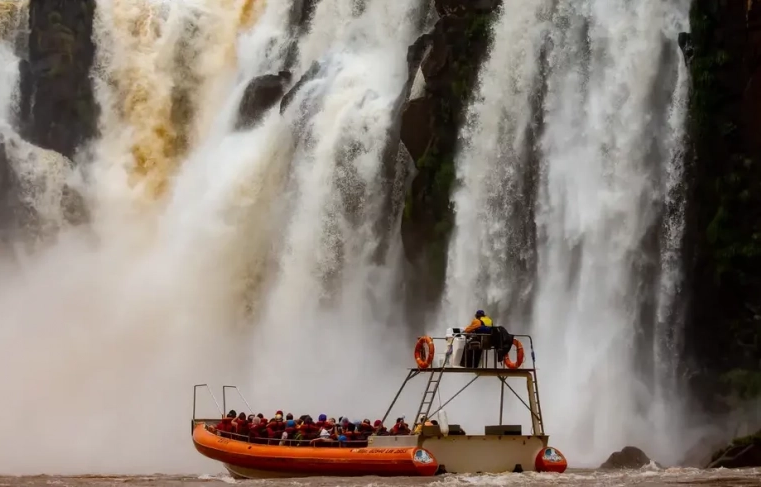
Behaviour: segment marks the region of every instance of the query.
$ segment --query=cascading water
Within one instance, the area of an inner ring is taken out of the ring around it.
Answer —
[[[44,250],[2,259],[0,361],[3,390],[24,392],[21,396],[4,393],[0,409],[5,417],[30,418],[10,425],[0,451],[6,472],[189,472],[213,467],[195,455],[187,435],[191,385],[202,382],[243,384],[257,411],[284,409],[315,414],[318,408],[335,415],[381,413],[376,395],[357,394],[371,377],[377,394],[386,396],[398,381],[381,373],[397,353],[408,357],[409,351],[383,339],[402,331],[395,298],[399,252],[395,230],[385,225],[387,205],[405,174],[388,175],[385,151],[392,111],[408,80],[406,50],[418,35],[425,2],[323,0],[316,5],[310,31],[301,39],[289,25],[292,6],[289,2],[196,0],[191,2],[102,0],[97,4],[95,30],[97,57],[93,72],[100,113],[100,136],[81,156],[76,187],[91,211],[88,226],[64,225]],[[251,78],[290,68],[294,83],[318,64],[281,112],[275,104],[252,129],[234,131],[239,102]],[[15,83],[15,79],[3,79],[2,93]],[[43,200],[32,198],[32,206],[40,213]],[[298,55],[289,66],[293,40]]]
[[[495,25],[492,52],[480,75],[480,87],[470,111],[457,171],[463,186],[455,193],[456,228],[450,251],[444,311],[464,324],[475,309],[484,307],[512,332],[532,332],[538,349],[543,410],[553,445],[574,453],[574,463],[592,465],[627,444],[644,445],[661,460],[674,461],[679,408],[674,399],[675,377],[665,383],[664,369],[674,368],[672,357],[679,353],[677,292],[679,281],[681,150],[688,78],[676,42],[677,32],[688,29],[689,0],[675,2],[606,0],[568,1],[510,2]]]

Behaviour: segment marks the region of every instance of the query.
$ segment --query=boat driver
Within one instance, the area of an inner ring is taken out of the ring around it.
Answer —
[[[486,316],[484,310],[479,310],[475,313],[475,317],[471,323],[464,331],[464,333],[491,334],[493,324],[492,319]]]

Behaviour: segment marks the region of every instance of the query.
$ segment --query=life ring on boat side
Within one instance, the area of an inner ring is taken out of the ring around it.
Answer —
[[[517,353],[517,359],[515,363],[508,357],[510,356],[506,354],[504,358],[504,365],[508,368],[513,369],[517,369],[524,363],[525,355],[522,343],[518,340],[514,338],[513,341],[513,345],[516,349]]]
[[[419,337],[415,347],[414,354],[418,368],[425,369],[431,366],[434,355],[434,344],[432,338],[428,336]]]

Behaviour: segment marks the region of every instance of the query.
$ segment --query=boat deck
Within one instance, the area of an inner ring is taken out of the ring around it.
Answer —
[[[408,369],[411,372],[425,373],[434,372],[472,374],[487,376],[506,377],[525,377],[536,372],[536,369],[532,368],[521,368],[517,369],[503,368],[489,368],[481,367],[475,368],[453,367],[431,367],[423,369],[412,367]]]

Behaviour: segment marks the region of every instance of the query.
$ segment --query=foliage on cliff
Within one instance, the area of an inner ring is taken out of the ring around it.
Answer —
[[[431,48],[421,65],[426,84],[424,96],[407,102],[403,115],[402,140],[413,159],[418,172],[407,195],[402,223],[402,234],[407,257],[413,262],[420,285],[414,287],[425,290],[421,297],[433,300],[440,294],[446,264],[447,244],[454,222],[451,194],[455,180],[455,160],[458,132],[464,121],[466,107],[477,80],[478,69],[488,50],[491,23],[499,2],[479,2],[475,5],[467,2],[436,0],[436,9],[440,17],[433,30]]]
[[[717,390],[741,400],[761,394],[761,233],[761,95],[761,2],[725,2],[717,0],[694,0],[691,13],[691,37],[685,50],[692,74],[691,125],[694,159],[690,168],[693,189],[689,237],[694,243],[690,280],[692,284],[692,310],[687,331],[688,351],[692,353],[698,366],[698,391],[710,394]],[[714,387],[707,388],[705,380],[712,382]]]
[[[29,4],[29,45],[28,60],[23,61],[20,67],[20,79],[21,97],[19,111],[20,134],[27,140],[41,147],[54,150],[71,158],[80,144],[96,134],[97,126],[97,109],[89,76],[94,57],[95,47],[92,38],[95,0],[60,1],[42,0],[31,0]]]
[[[739,468],[756,467],[761,465],[761,429],[754,434],[734,439],[730,444],[714,453],[707,468]]]

